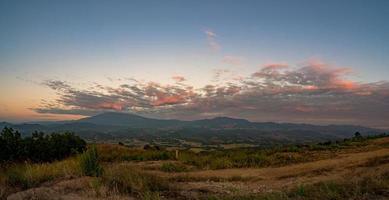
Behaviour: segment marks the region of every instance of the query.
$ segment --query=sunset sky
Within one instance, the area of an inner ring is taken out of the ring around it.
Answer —
[[[248,119],[252,121],[266,121],[323,124],[354,124],[389,129],[389,1],[327,0],[223,1],[212,0],[208,1],[126,1],[114,0],[72,1],[38,0],[34,1],[0,0],[0,121],[16,122],[77,119],[107,111],[129,112],[151,117],[189,120],[224,116]]]

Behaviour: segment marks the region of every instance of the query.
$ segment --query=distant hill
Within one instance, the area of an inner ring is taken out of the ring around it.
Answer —
[[[332,125],[324,126],[305,124],[279,123],[267,122],[253,122],[243,119],[238,119],[226,117],[219,117],[211,119],[205,119],[190,121],[156,119],[144,117],[132,114],[111,112],[107,112],[95,116],[84,118],[79,120],[54,122],[41,122],[17,124],[12,124],[4,122],[0,123],[0,128],[7,126],[18,130],[24,135],[30,134],[34,131],[57,132],[71,131],[87,139],[97,140],[135,138],[145,140],[152,141],[156,139],[171,141],[178,139],[192,140],[203,143],[215,142],[228,143],[240,142],[257,143],[266,143],[270,141],[295,142],[318,141],[322,141],[330,139],[338,139],[350,137],[357,131],[364,135],[379,134],[384,132],[381,130],[360,126],[346,125]]]
[[[9,127],[13,126],[13,124],[5,122],[0,122],[0,128],[3,129],[5,127]]]
[[[99,125],[119,126],[137,128],[152,128],[150,127],[157,128],[166,127],[180,125],[178,124],[184,123],[184,122],[177,120],[163,120],[157,119],[147,118],[132,114],[122,113],[111,112],[107,112],[98,115],[77,120],[77,122],[84,122]]]

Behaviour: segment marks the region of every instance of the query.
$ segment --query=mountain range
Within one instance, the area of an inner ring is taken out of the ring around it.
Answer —
[[[149,118],[127,113],[107,112],[98,115],[77,120],[52,122],[37,122],[31,123],[13,124],[5,122],[0,123],[0,128],[9,127],[16,129],[24,135],[28,135],[35,131],[52,132],[60,132],[69,131],[74,132],[84,138],[90,140],[100,141],[109,140],[137,139],[151,141],[157,140],[173,141],[182,139],[204,143],[213,143],[217,142],[222,143],[268,143],[269,141],[280,142],[295,142],[318,141],[341,139],[353,136],[355,132],[359,132],[364,135],[381,134],[385,131],[377,129],[360,126],[348,125],[327,125],[325,126],[319,125],[283,123],[263,122],[253,122],[243,119],[238,119],[226,117],[220,117],[190,121],[157,119]]]

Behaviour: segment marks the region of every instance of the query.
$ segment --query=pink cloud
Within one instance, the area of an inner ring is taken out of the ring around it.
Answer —
[[[282,120],[292,119],[333,120],[346,121],[351,119],[355,121],[373,123],[389,118],[389,83],[385,81],[373,83],[364,83],[348,80],[347,76],[352,72],[349,68],[344,68],[333,66],[320,62],[311,62],[299,67],[289,67],[285,64],[271,63],[248,76],[242,76],[236,80],[228,76],[216,84],[210,84],[200,88],[180,83],[186,79],[180,76],[173,76],[174,84],[165,84],[153,82],[132,81],[113,88],[100,85],[86,89],[80,89],[70,83],[56,80],[51,80],[41,83],[57,92],[58,97],[54,102],[48,101],[42,101],[42,106],[33,110],[42,113],[92,113],[103,110],[111,110],[154,113],[156,115],[166,115],[170,118],[193,118],[200,117],[207,113],[216,113],[228,116],[237,115],[255,120],[269,120],[273,119]],[[218,70],[219,75],[228,72]],[[383,122],[380,126],[389,126]]]
[[[287,68],[288,66],[288,64],[284,63],[268,63],[264,65],[264,69],[280,69]]]
[[[181,96],[167,96],[159,95],[157,99],[151,103],[155,106],[172,105],[182,103],[186,102],[185,101],[185,97]]]
[[[181,82],[186,81],[186,78],[182,76],[176,75],[178,76],[172,76],[172,79],[177,82]]]

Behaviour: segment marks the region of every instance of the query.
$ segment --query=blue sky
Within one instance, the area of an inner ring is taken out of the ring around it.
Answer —
[[[211,84],[217,70],[226,70],[244,77],[249,76],[265,65],[271,63],[284,63],[297,68],[310,60],[318,60],[334,67],[346,67],[352,69],[352,73],[345,75],[351,80],[362,84],[389,80],[389,1],[315,1],[194,1],[118,1],[11,1],[1,0],[0,5],[0,89],[6,93],[19,91],[0,100],[0,119],[8,120],[49,119],[54,117],[34,112],[34,108],[40,107],[42,99],[58,100],[58,93],[40,84],[47,80],[60,80],[83,89],[95,82],[113,87],[123,83],[113,83],[108,79],[128,77],[167,84],[171,82],[171,76],[184,76],[189,84],[197,88]],[[55,119],[64,117],[58,114]],[[211,45],[218,45],[217,50]],[[21,109],[20,105],[28,105]],[[207,31],[213,34],[207,36]]]

